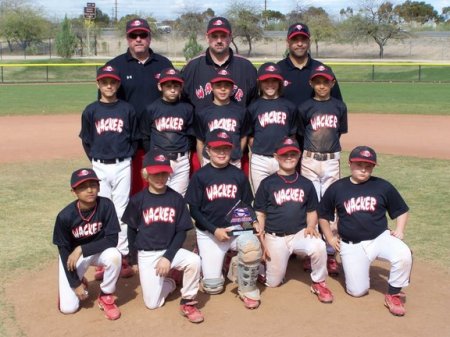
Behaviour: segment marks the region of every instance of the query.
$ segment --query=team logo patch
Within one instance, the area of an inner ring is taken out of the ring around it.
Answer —
[[[218,138],[227,139],[229,139],[229,137],[227,133],[223,132],[219,132],[217,135]]]
[[[155,79],[157,79],[157,80],[162,76],[160,75],[162,74],[159,73],[155,74]]]
[[[161,154],[162,155],[159,155],[155,157],[154,156],[154,161],[157,162],[163,162],[167,160],[165,156]]]
[[[215,26],[220,26],[224,24],[222,20],[219,19],[213,22],[214,27]]]
[[[326,67],[322,65],[318,67],[317,66],[316,71],[325,71],[326,69]]]
[[[299,24],[300,25],[296,25],[295,28],[297,30],[301,31],[303,28],[303,26]]]
[[[294,142],[291,138],[287,138],[284,142],[283,144],[286,145],[290,145],[294,144]]]
[[[87,170],[81,170],[78,174],[79,177],[82,177],[90,174],[91,173]]]
[[[142,21],[138,20],[133,21],[130,25],[130,26],[134,27],[138,27],[142,25]]]
[[[165,73],[171,75],[177,74],[176,73],[176,71],[174,69],[170,69]]]
[[[113,72],[114,70],[115,69],[111,66],[109,65],[104,67],[103,66],[102,71],[110,72]]]
[[[273,72],[277,70],[276,69],[274,66],[270,65],[271,66],[268,66],[264,69],[269,72]]]
[[[223,69],[221,70],[219,70],[218,73],[220,75],[226,75],[224,76],[229,75],[229,72],[227,70]]]
[[[371,155],[370,151],[366,150],[363,151],[362,152],[361,150],[360,155],[364,157],[369,158],[371,157]]]

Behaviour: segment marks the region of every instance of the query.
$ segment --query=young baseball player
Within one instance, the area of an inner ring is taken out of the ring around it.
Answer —
[[[136,115],[133,107],[128,103],[117,98],[117,91],[120,85],[120,79],[118,71],[109,64],[100,68],[97,73],[97,85],[100,92],[100,99],[88,105],[83,112],[82,116],[80,136],[86,154],[91,161],[93,168],[100,180],[100,189],[99,194],[112,200],[116,209],[117,214],[120,219],[127,205],[129,198],[131,179],[131,158],[135,152],[139,138]],[[128,253],[127,234],[126,225],[121,222],[121,231],[119,235],[118,248],[124,257],[121,274],[122,277],[129,277],[133,275],[133,271],[129,266],[126,259]],[[99,280],[103,277],[103,270],[98,268],[95,278]]]
[[[340,153],[341,149],[340,140],[341,135],[347,133],[348,128],[347,123],[347,109],[344,102],[331,96],[331,91],[335,84],[335,77],[330,68],[320,65],[312,70],[309,82],[314,91],[314,97],[301,104],[298,109],[298,133],[304,140],[304,147],[303,156],[301,162],[301,175],[312,181],[316,190],[319,200],[323,195],[326,190],[332,183],[340,178]],[[327,265],[330,276],[339,274],[339,268],[334,256],[335,253],[331,246],[327,246],[328,256]],[[305,270],[310,268],[310,261],[306,259],[305,266]]]
[[[385,305],[393,315],[402,316],[406,313],[401,299],[404,295],[401,291],[402,287],[408,286],[412,264],[412,255],[410,249],[403,241],[409,208],[395,187],[385,180],[371,175],[377,162],[376,152],[372,148],[365,146],[358,146],[351,151],[349,158],[349,163],[351,175],[341,179],[331,185],[325,193],[318,208],[319,222],[325,237],[328,242],[336,251],[340,252],[345,276],[346,292],[352,296],[359,297],[368,293],[370,285],[369,272],[371,263],[378,258],[388,260],[391,265],[387,293],[385,297]],[[335,237],[330,230],[330,223],[334,218],[335,209],[338,216],[338,233],[340,238]],[[389,231],[386,211],[392,219],[396,219],[396,229]]]
[[[76,170],[72,174],[70,183],[73,194],[78,198],[61,210],[56,218],[53,235],[53,243],[58,246],[59,254],[59,310],[65,314],[75,313],[78,309],[81,301],[89,298],[87,280],[83,277],[90,265],[105,267],[104,278],[100,285],[100,294],[98,298],[98,304],[108,319],[113,320],[120,318],[120,311],[115,303],[114,293],[121,268],[121,254],[117,248],[118,236],[120,228],[114,205],[109,199],[98,196],[99,190],[99,180],[94,170],[85,168]]]
[[[166,297],[176,289],[175,281],[167,276],[172,267],[183,272],[183,285],[181,292],[180,311],[190,322],[199,323],[204,320],[202,313],[196,307],[197,301],[195,300],[199,288],[200,276],[200,259],[198,255],[181,248],[185,240],[187,231],[193,227],[186,203],[181,195],[166,185],[172,171],[170,160],[164,152],[158,149],[152,149],[144,156],[142,175],[149,185],[131,198],[122,218],[128,225],[130,252],[132,259],[132,264],[136,264],[136,252],[140,279],[145,305],[150,309],[155,309],[164,305]]]
[[[214,130],[219,129],[226,130],[232,138],[233,147],[231,155],[231,163],[241,169],[241,158],[245,147],[247,143],[247,135],[249,131],[248,125],[247,110],[229,98],[235,84],[230,72],[225,69],[220,69],[210,81],[212,86],[213,98],[212,104],[203,109],[196,114],[195,130],[197,141],[197,154],[201,165],[204,166],[209,162],[209,156],[205,148],[205,140],[208,134]]]
[[[193,108],[190,104],[180,101],[180,97],[183,83],[183,79],[179,71],[173,68],[168,68],[161,71],[158,83],[158,89],[162,92],[162,97],[154,102],[146,108],[139,124],[143,139],[144,150],[147,152],[151,149],[155,148],[164,150],[171,160],[171,166],[173,170],[173,174],[169,177],[168,186],[183,195],[185,194],[189,181],[190,166],[189,161],[190,137],[195,137],[192,126],[193,122]]]
[[[291,254],[301,255],[310,257],[312,270],[311,277],[313,282],[310,289],[322,303],[329,303],[333,302],[333,296],[326,284],[327,270],[326,264],[327,256],[325,244],[316,228],[318,220],[316,210],[318,203],[316,192],[312,183],[307,179],[299,175],[295,168],[300,158],[300,150],[296,140],[287,137],[278,143],[274,157],[279,165],[278,171],[263,180],[260,185],[255,197],[255,208],[259,224],[263,232],[264,252],[266,263],[266,284],[270,287],[277,287],[282,283],[285,275],[289,258]]]
[[[281,96],[283,84],[283,79],[279,66],[271,61],[260,66],[258,70],[258,84],[260,93],[260,97],[248,107],[250,117],[251,133],[249,140],[249,146],[251,150],[250,169],[250,177],[254,194],[256,192],[260,183],[264,178],[274,173],[278,170],[278,163],[274,157],[275,147],[284,137],[294,135],[296,130],[296,107],[289,101]]]
[[[261,259],[261,251],[260,242],[254,234],[243,234],[239,236],[232,236],[232,227],[226,219],[226,215],[240,201],[249,206],[253,200],[249,182],[245,175],[241,170],[230,164],[230,160],[234,144],[231,133],[221,129],[216,129],[207,134],[205,147],[211,162],[195,172],[191,179],[186,195],[192,217],[195,221],[198,249],[201,257],[203,278],[202,287],[205,292],[211,294],[218,294],[222,292],[224,287],[224,277],[222,273],[224,258],[229,249],[239,252],[232,263],[238,268],[230,268],[229,278],[238,282],[238,292],[246,308],[255,309],[260,305],[260,293],[256,285],[259,264]],[[259,232],[257,223],[254,223],[255,229]],[[237,271],[237,276],[233,273]]]

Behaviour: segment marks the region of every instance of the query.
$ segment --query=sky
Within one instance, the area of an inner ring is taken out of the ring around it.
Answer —
[[[151,15],[158,20],[171,19],[175,19],[183,13],[189,10],[194,11],[203,11],[210,7],[214,10],[216,15],[223,15],[234,0],[204,0],[199,2],[190,0],[175,0],[169,1],[157,0],[58,0],[35,0],[31,3],[41,7],[49,18],[62,18],[66,13],[68,17],[76,17],[82,14],[87,2],[93,2],[105,13],[112,17],[115,12],[114,10],[117,3],[117,12],[118,18],[127,14],[139,14],[143,16]],[[340,9],[349,6],[355,9],[358,8],[358,0],[290,0],[249,0],[244,2],[260,7],[262,10],[266,6],[267,9],[279,11],[284,14],[289,12],[296,8],[298,3],[302,7],[306,7],[310,6],[321,7],[331,14],[338,14]],[[436,11],[440,14],[443,7],[449,6],[449,0],[420,0],[432,5]],[[397,4],[405,2],[400,0],[391,0],[392,3]]]

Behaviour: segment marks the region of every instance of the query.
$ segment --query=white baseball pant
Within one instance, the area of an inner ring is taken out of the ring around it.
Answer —
[[[76,268],[79,279],[81,280],[88,269],[89,266],[103,266],[105,270],[103,279],[100,285],[101,291],[106,294],[113,294],[116,289],[116,285],[121,269],[122,257],[117,248],[108,248],[101,253],[92,255],[88,257],[81,256],[77,261]],[[59,258],[59,308],[62,313],[69,314],[76,312],[78,310],[80,301],[76,295],[74,289],[70,287],[69,283],[62,264],[61,258]]]
[[[357,297],[365,295],[369,291],[370,283],[369,271],[371,263],[376,259],[388,260],[391,264],[390,274],[387,282],[394,287],[404,287],[409,285],[409,281],[412,265],[412,255],[408,246],[401,240],[391,235],[390,230],[386,230],[373,240],[367,240],[354,244],[341,241],[340,250],[340,254],[343,266],[345,276],[346,290],[348,294]]]
[[[252,153],[250,161],[250,181],[254,195],[258,189],[260,184],[263,179],[274,173],[278,171],[279,165],[276,159],[272,155],[271,157]]]
[[[189,182],[190,165],[189,160],[189,152],[186,152],[186,154],[180,157],[175,160],[170,160],[171,167],[173,171],[169,178],[167,185],[177,192],[184,196],[186,192]]]
[[[322,161],[319,161],[313,158],[303,155],[301,162],[301,175],[307,178],[312,181],[316,190],[319,201],[324,194],[326,190],[333,182],[337,181],[340,177],[340,152],[334,152],[335,158]]]

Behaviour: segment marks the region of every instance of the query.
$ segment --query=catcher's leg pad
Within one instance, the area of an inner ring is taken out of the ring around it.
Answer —
[[[256,236],[252,234],[243,234],[238,237],[237,242],[238,253],[237,258],[237,272],[238,292],[241,297],[243,296],[255,300],[260,300],[260,292],[256,284],[259,269],[259,265],[262,257],[261,243]]]
[[[209,294],[218,294],[222,292],[224,288],[224,278],[220,277],[222,278],[218,278],[204,279],[202,281],[202,287],[205,292]]]

